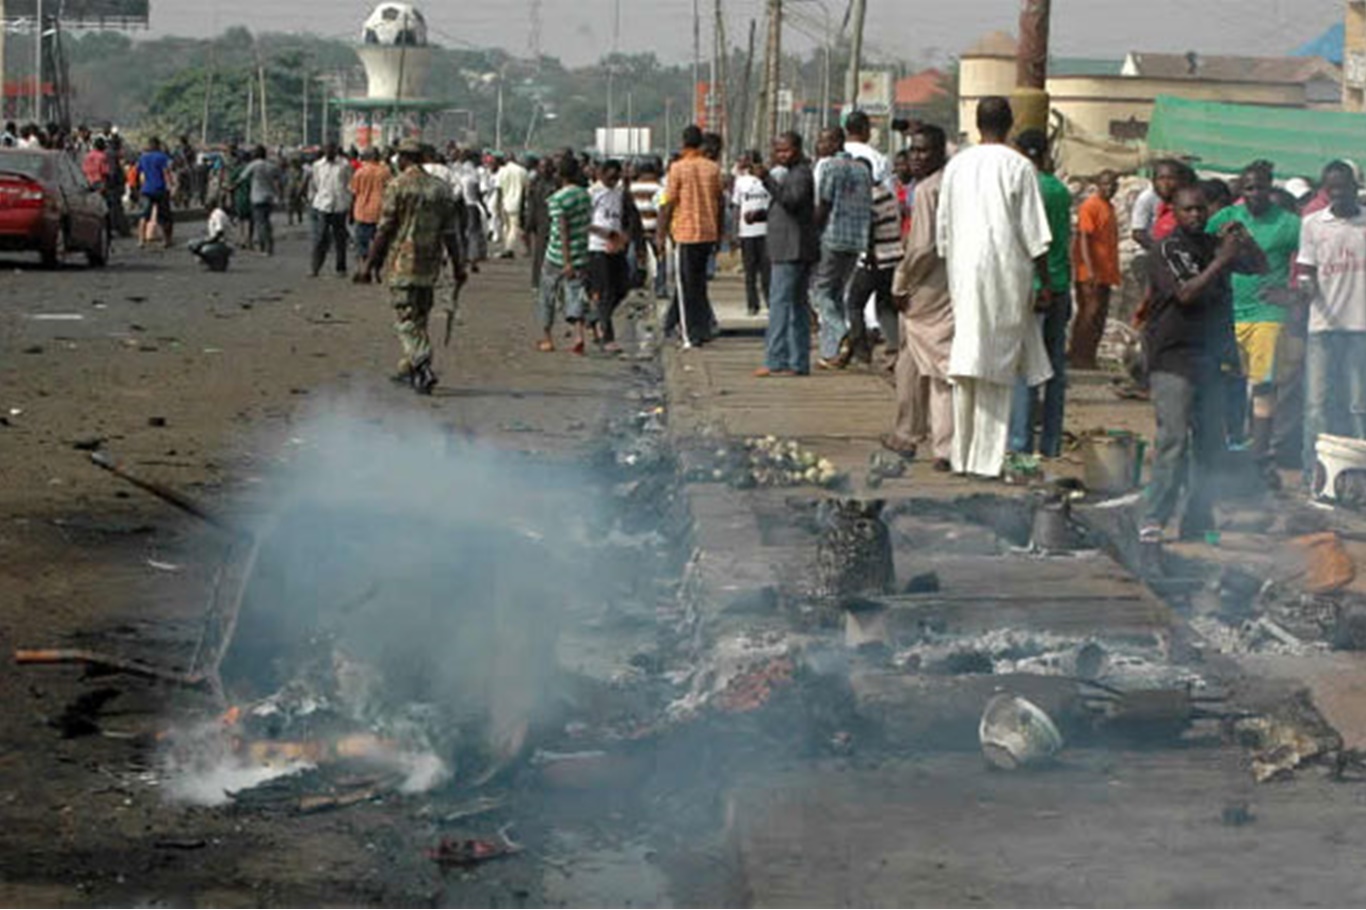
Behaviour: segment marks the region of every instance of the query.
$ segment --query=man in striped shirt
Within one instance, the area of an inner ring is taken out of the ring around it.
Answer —
[[[589,233],[592,211],[592,201],[588,192],[581,184],[581,172],[578,159],[572,155],[566,155],[560,160],[557,173],[559,188],[547,201],[549,220],[549,233],[539,295],[539,313],[543,336],[537,347],[542,352],[555,351],[552,333],[558,297],[563,294],[565,320],[574,327],[575,339],[572,352],[581,355],[585,350],[584,321],[586,297],[584,279],[589,260]]]
[[[631,194],[639,219],[644,249],[635,251],[638,259],[643,258],[656,297],[662,298],[668,296],[664,260],[655,256],[654,248],[657,235],[659,200],[663,188],[660,182],[661,164],[656,159],[648,158],[638,164],[630,184]]]
[[[898,348],[897,320],[899,315],[891,294],[893,276],[903,254],[901,231],[900,204],[895,193],[885,181],[872,183],[872,224],[868,249],[862,254],[847,291],[846,306],[850,321],[849,346],[840,356],[839,363],[844,366],[853,358],[870,365],[872,361],[872,338],[867,326],[865,308],[870,297],[875,297],[877,322],[886,340],[888,350],[895,352]],[[872,166],[867,159],[857,158],[856,162],[871,172]]]

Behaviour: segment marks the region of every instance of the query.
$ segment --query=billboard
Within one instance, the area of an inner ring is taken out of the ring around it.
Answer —
[[[52,17],[59,19],[63,26],[70,28],[93,27],[125,28],[130,27],[144,27],[148,26],[150,0],[43,0],[42,9],[45,20]],[[4,18],[6,22],[33,20],[37,14],[38,0],[4,0]]]

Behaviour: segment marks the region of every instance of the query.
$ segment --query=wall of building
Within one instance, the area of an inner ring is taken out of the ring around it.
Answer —
[[[1366,0],[1347,0],[1345,15],[1343,79],[1343,109],[1357,112],[1366,111]]]
[[[1156,98],[1162,94],[1192,100],[1294,107],[1306,107],[1306,86],[1299,84],[1228,82],[1184,79],[1168,80],[1118,76],[1067,76],[1049,78],[1047,85],[1053,108],[1084,130],[1098,137],[1111,137],[1111,123],[1126,123],[1132,120],[1144,125],[1150,121]],[[964,58],[960,63],[960,122],[970,141],[976,141],[975,109],[980,98],[992,95],[1010,95],[1015,83],[1015,61],[1002,58]]]

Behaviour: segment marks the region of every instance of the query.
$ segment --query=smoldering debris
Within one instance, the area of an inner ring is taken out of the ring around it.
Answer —
[[[598,602],[621,583],[584,554],[607,548],[660,546],[659,538],[613,529],[593,478],[574,466],[518,458],[470,444],[452,449],[448,436],[419,423],[376,425],[338,410],[295,429],[301,442],[273,483],[275,510],[254,532],[259,546],[222,659],[223,688],[233,708],[211,722],[180,725],[165,741],[163,766],[171,796],[199,803],[289,804],[301,811],[351,804],[386,792],[421,792],[453,779],[461,785],[486,780],[529,748],[530,731],[552,711],[558,630],[584,602]]]

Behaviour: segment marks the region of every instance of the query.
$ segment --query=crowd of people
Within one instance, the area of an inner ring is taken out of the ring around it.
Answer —
[[[767,159],[753,151],[740,157],[732,174],[722,175],[701,131],[691,127],[663,180],[655,245],[677,269],[674,302],[665,326],[687,347],[708,343],[717,325],[705,289],[717,244],[733,237],[741,250],[748,310],[768,305],[764,363],[754,373],[758,380],[807,375],[816,372],[875,362],[894,371],[898,406],[884,446],[910,459],[927,446],[934,470],[999,479],[1012,455],[1060,456],[1063,448],[1068,369],[1095,369],[1114,289],[1122,283],[1116,173],[1096,173],[1077,194],[1054,175],[1048,135],[1039,130],[1017,131],[1007,98],[982,99],[976,112],[980,143],[950,156],[944,131],[930,124],[908,124],[904,150],[890,160],[869,144],[869,119],[858,111],[820,134],[812,161],[795,132],[778,136]],[[1220,461],[1230,451],[1249,451],[1269,487],[1280,488],[1279,468],[1300,468],[1311,490],[1320,434],[1366,439],[1366,215],[1359,206],[1362,174],[1350,160],[1329,162],[1317,187],[1299,176],[1278,185],[1273,163],[1253,160],[1232,180],[1198,179],[1187,162],[1155,162],[1152,185],[1133,203],[1130,233],[1140,248],[1145,297],[1134,316],[1143,340],[1143,369],[1133,396],[1151,400],[1158,424],[1152,480],[1144,500],[1141,537],[1160,541],[1182,502],[1180,535],[1199,538],[1215,527],[1212,507]]]
[[[235,220],[240,243],[273,255],[275,211],[312,225],[310,273],[317,277],[330,256],[336,274],[368,282],[382,275],[392,295],[403,356],[395,379],[427,394],[435,384],[427,326],[441,269],[450,262],[456,291],[489,255],[528,258],[540,352],[556,351],[556,319],[567,322],[571,353],[617,352],[615,314],[633,288],[668,301],[662,328],[686,349],[709,344],[720,327],[707,290],[723,245],[739,249],[749,314],[768,309],[761,380],[844,370],[860,363],[893,373],[898,404],[883,446],[909,459],[927,449],[933,470],[998,479],[1011,455],[1061,455],[1068,369],[1095,369],[1114,289],[1122,283],[1116,173],[1099,172],[1076,193],[1054,175],[1048,135],[1037,129],[1017,131],[1008,99],[992,97],[977,105],[978,143],[951,155],[945,131],[929,123],[904,124],[904,148],[890,159],[871,144],[870,118],[857,110],[820,134],[812,157],[797,132],[776,136],[768,155],[750,150],[724,171],[721,136],[688,126],[672,158],[598,159],[571,150],[523,159],[448,145],[444,150],[406,139],[393,149],[344,152],[334,143],[308,154],[228,147],[224,153],[196,152],[186,137],[169,152],[153,137],[133,155],[116,132],[5,127],[0,144],[68,149],[121,213],[129,195],[139,203],[139,242],[171,241],[174,201],[190,193],[212,208],[209,240],[223,248]],[[1129,232],[1142,251],[1146,295],[1133,318],[1142,328],[1145,368],[1131,394],[1151,400],[1158,420],[1154,467],[1140,534],[1159,541],[1184,497],[1181,535],[1200,535],[1213,527],[1213,473],[1229,448],[1250,449],[1269,485],[1279,484],[1276,467],[1301,467],[1308,484],[1320,433],[1366,438],[1366,215],[1359,206],[1361,172],[1348,160],[1329,163],[1317,188],[1299,176],[1278,186],[1273,163],[1254,160],[1233,181],[1199,180],[1187,162],[1156,161],[1151,184],[1132,204]]]

